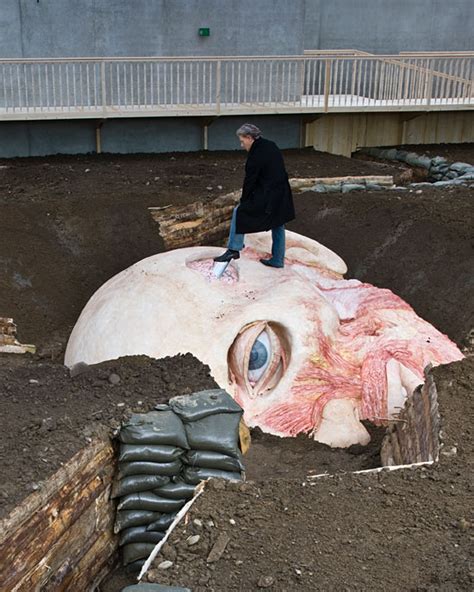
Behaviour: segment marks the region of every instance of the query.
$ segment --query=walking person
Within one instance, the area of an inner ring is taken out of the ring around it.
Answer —
[[[278,268],[284,267],[285,245],[285,229],[284,224],[295,218],[295,213],[292,194],[282,155],[279,149],[275,143],[262,137],[260,129],[253,124],[244,124],[237,130],[236,134],[239,138],[241,147],[247,151],[248,155],[245,167],[245,175],[240,202],[233,212],[227,250],[221,255],[213,259],[217,262],[227,262],[240,257],[240,252],[244,247],[245,234],[272,230],[272,253],[270,259],[260,259],[261,263],[268,266]]]

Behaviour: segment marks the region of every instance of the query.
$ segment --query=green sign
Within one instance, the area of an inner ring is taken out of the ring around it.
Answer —
[[[199,28],[199,36],[204,37],[209,37],[210,35],[210,28]]]

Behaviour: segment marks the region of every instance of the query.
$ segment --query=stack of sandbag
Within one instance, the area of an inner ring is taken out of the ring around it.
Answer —
[[[243,413],[240,407],[224,390],[211,390],[171,399],[168,405],[157,405],[155,410],[144,414],[134,414],[122,427],[119,435],[120,445],[118,475],[112,491],[112,498],[118,498],[115,532],[120,533],[119,544],[122,550],[123,563],[131,571],[139,570],[157,543],[164,538],[177,513],[194,494],[195,486],[201,481],[212,477],[237,480],[242,478],[243,467],[239,445],[239,424]]]
[[[196,485],[201,481],[211,478],[219,478],[231,480],[241,480],[243,468],[241,453],[239,445],[239,426],[243,412],[240,406],[223,390],[206,390],[187,396],[181,396],[175,397],[169,401],[169,406],[183,422],[189,447],[182,459],[185,465],[183,472],[183,479],[187,484]]]

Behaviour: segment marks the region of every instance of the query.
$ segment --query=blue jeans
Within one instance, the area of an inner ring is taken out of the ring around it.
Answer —
[[[272,234],[272,254],[271,261],[277,265],[284,265],[285,247],[285,227],[283,225],[274,228],[271,230]],[[236,216],[238,205],[233,211],[227,248],[232,250],[239,251],[244,248],[244,239],[245,235],[243,234],[236,233]]]

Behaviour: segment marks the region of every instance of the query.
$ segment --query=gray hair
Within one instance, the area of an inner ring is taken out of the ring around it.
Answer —
[[[236,134],[238,136],[250,136],[255,139],[257,139],[261,137],[262,133],[260,129],[256,126],[252,124],[246,123],[237,129]]]

